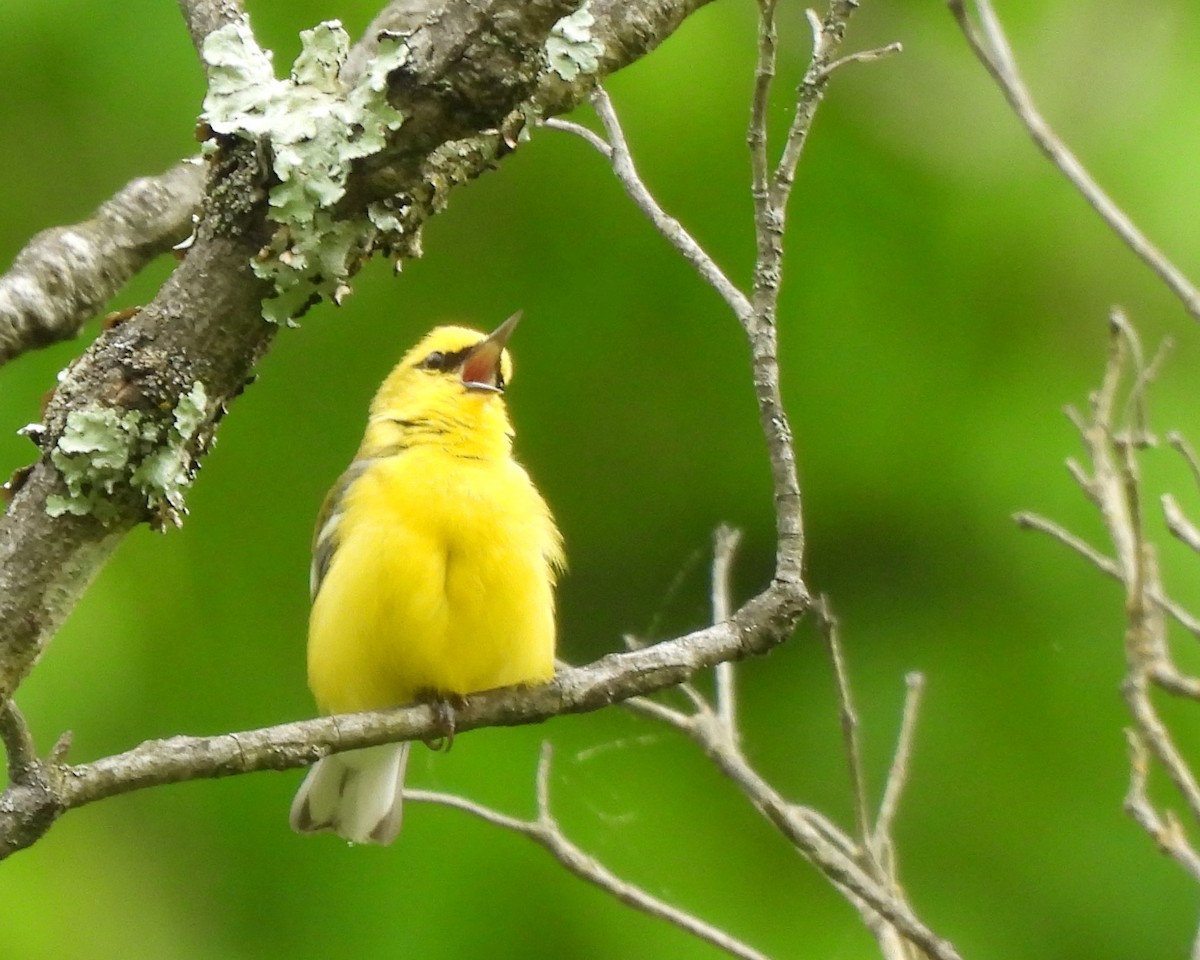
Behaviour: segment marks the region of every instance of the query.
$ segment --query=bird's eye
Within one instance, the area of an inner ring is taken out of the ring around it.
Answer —
[[[435,351],[424,358],[419,365],[420,369],[435,370],[445,370],[446,357],[444,353],[440,351]]]

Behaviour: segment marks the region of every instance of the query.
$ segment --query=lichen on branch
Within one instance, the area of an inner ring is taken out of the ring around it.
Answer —
[[[337,301],[348,291],[347,280],[376,246],[399,246],[401,222],[394,211],[380,205],[369,205],[364,216],[344,218],[334,214],[356,162],[384,150],[389,136],[406,118],[388,102],[388,75],[407,61],[410,51],[399,38],[383,38],[366,70],[348,88],[338,77],[350,51],[350,39],[338,21],[327,21],[301,33],[301,50],[286,81],[275,78],[270,52],[258,47],[246,16],[211,33],[203,43],[203,55],[211,76],[201,119],[213,134],[204,150],[215,153],[226,136],[251,141],[269,161],[273,182],[269,190],[269,216],[277,228],[251,264],[255,274],[273,285],[274,295],[263,301],[263,316],[274,322],[286,322],[326,296]]]
[[[167,424],[138,409],[119,411],[111,407],[92,406],[68,413],[66,424],[51,453],[51,460],[62,476],[68,493],[47,496],[46,511],[50,516],[92,514],[106,524],[116,519],[119,511],[112,498],[118,488],[130,488],[142,496],[156,526],[181,525],[186,509],[183,496],[195,475],[195,453],[191,446],[206,418],[208,398],[202,382],[196,380],[189,392],[180,397]]]

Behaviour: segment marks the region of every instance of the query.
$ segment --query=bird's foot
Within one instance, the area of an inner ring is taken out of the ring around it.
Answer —
[[[422,698],[430,707],[433,712],[437,734],[422,741],[431,749],[437,751],[449,751],[453,744],[456,731],[456,723],[455,710],[465,705],[465,698],[460,695],[434,692]]]

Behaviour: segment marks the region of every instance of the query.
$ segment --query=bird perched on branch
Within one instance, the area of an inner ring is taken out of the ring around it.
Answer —
[[[519,319],[518,312],[489,335],[457,326],[437,327],[404,356],[374,396],[363,441],[353,461],[329,492],[318,518],[311,570],[312,603],[308,644],[308,682],[322,713],[338,713],[384,708],[430,697],[444,699],[502,686],[546,682],[554,675],[554,581],[564,562],[561,538],[547,505],[511,452],[513,432],[502,395],[513,371],[506,344]],[[385,745],[325,756],[311,768],[292,805],[290,823],[299,832],[331,831],[356,843],[390,844],[400,828],[403,778],[409,743]]]

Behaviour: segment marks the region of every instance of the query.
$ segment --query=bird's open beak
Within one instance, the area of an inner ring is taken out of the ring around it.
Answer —
[[[485,392],[503,393],[503,381],[501,373],[501,358],[506,345],[513,331],[522,317],[523,311],[518,311],[506,320],[468,353],[462,365],[460,376],[467,390]]]

